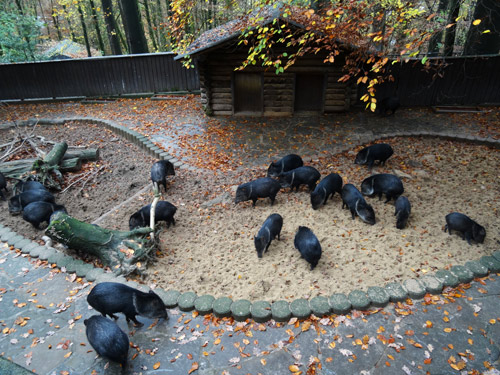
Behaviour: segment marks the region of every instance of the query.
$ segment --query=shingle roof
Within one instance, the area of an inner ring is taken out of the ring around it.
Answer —
[[[304,18],[317,17],[310,13],[307,9],[276,3],[250,13],[228,22],[215,28],[206,31],[190,45],[188,47],[184,54],[178,55],[175,59],[180,59],[188,55],[194,55],[233,39],[237,37],[247,28],[253,24],[264,26],[272,22],[277,19],[299,28],[305,29],[306,27],[303,22]]]

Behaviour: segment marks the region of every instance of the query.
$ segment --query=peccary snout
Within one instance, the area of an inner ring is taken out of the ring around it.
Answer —
[[[84,324],[86,327],[86,335],[89,342],[96,352],[101,356],[119,363],[124,367],[127,362],[127,358],[129,347],[129,340],[126,334],[120,329],[116,323],[102,316],[96,315],[84,320]]]
[[[483,243],[486,235],[486,231],[484,227],[479,224],[464,214],[455,212],[449,214],[445,216],[446,224],[444,229],[445,233],[448,229],[448,231],[451,236],[451,229],[461,233],[463,239],[467,240],[468,244],[471,245],[471,240],[473,240],[477,243]]]
[[[138,326],[144,325],[136,320],[136,315],[138,315],[153,319],[159,318],[168,319],[166,307],[161,298],[151,290],[147,294],[141,291],[120,283],[108,282],[104,282],[96,285],[88,295],[87,300],[90,305],[104,316],[108,315],[116,320],[118,318],[112,314],[120,312],[126,316],[127,322],[131,320]]]

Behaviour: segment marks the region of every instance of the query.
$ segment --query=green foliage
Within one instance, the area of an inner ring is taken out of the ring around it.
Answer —
[[[0,62],[4,63],[26,61],[35,61],[40,59],[36,52],[36,47],[40,40],[41,30],[43,23],[39,21],[34,17],[29,15],[23,15],[10,12],[0,11]]]

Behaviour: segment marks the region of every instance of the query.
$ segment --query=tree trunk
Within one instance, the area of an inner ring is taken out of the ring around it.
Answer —
[[[115,18],[113,12],[112,4],[112,0],[101,0],[104,15],[104,19],[106,24],[108,38],[111,49],[112,55],[122,55],[122,51],[118,37],[118,29]]]
[[[80,2],[77,3],[77,7],[79,14],[85,43],[87,51],[88,57],[90,57],[92,56],[91,51],[87,30],[84,17],[83,10],[82,10]]]
[[[99,48],[103,55],[105,55],[105,49],[99,24],[97,13],[95,8],[95,4],[93,0],[89,0],[90,5],[92,22],[93,22],[96,33]]]
[[[428,56],[438,56],[440,47],[439,45],[442,41],[443,37],[443,32],[442,30],[432,35],[432,36],[429,41],[428,48]],[[438,6],[437,13],[440,17],[442,14],[444,19],[444,14],[447,8],[448,8],[449,0],[440,0]]]
[[[54,25],[54,26],[56,29],[58,40],[61,41],[62,39],[62,35],[60,30],[59,23],[57,15],[57,11],[53,4],[53,0],[50,0],[50,3],[52,11],[52,17]]]
[[[74,33],[70,19],[70,16],[67,11],[66,5],[62,4],[63,9],[66,16],[65,18],[67,22],[69,30],[70,30],[71,40],[76,43],[77,42],[76,37]]]
[[[463,55],[470,55],[498,54],[500,50],[500,2],[497,0],[478,0],[476,4],[472,21],[479,19],[481,19],[481,23],[476,26],[471,23],[466,40]],[[490,30],[490,32],[482,34],[485,30]]]
[[[157,51],[159,50],[156,41],[156,35],[153,27],[149,8],[148,1],[149,0],[144,0],[143,5],[144,3],[145,14],[148,27],[149,35],[153,45],[154,50]]]
[[[453,54],[454,45],[456,33],[456,19],[459,14],[461,4],[460,0],[451,0],[450,5],[448,21],[448,24],[454,24],[445,30],[444,50],[443,53],[444,56],[452,56]]]
[[[138,228],[131,231],[124,231],[110,230],[94,225],[80,221],[72,217],[61,211],[57,211],[51,218],[51,221],[45,232],[47,236],[56,241],[63,244],[71,249],[98,257],[105,265],[110,267],[114,273],[127,275],[136,272],[140,274],[144,272],[147,262],[151,257],[151,252],[154,256],[156,250],[153,242],[152,237],[147,238],[152,228]]]
[[[133,54],[148,53],[148,49],[143,27],[141,21],[137,0],[119,0],[123,11],[122,17],[125,28],[125,33],[129,47],[130,52]]]

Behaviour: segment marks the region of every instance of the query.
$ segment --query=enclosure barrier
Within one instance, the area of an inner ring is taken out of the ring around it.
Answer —
[[[88,58],[38,62],[7,64],[0,64],[0,100],[53,99],[88,97],[97,97],[120,96],[134,94],[150,94],[175,91],[194,91],[199,89],[199,82],[197,73],[195,69],[187,69],[178,61],[174,61],[175,53],[156,53],[154,54],[145,54]]]
[[[175,54],[171,53],[146,54],[88,58],[30,63],[0,64],[0,100],[55,99],[118,96],[150,94],[174,91],[199,91],[199,81],[196,69],[185,69],[179,61],[174,61]],[[378,96],[397,95],[403,107],[450,105],[500,105],[500,55],[482,56],[435,58],[428,58],[429,65],[423,65],[420,59],[412,59],[408,62],[395,64],[390,67],[396,81],[383,84],[378,90]],[[365,94],[361,86],[358,92],[358,98]]]

